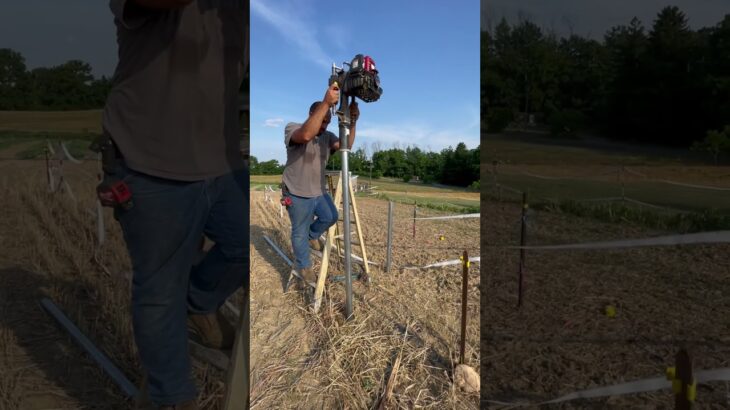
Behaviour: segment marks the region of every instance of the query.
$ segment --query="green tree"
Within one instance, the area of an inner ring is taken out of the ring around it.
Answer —
[[[730,124],[721,131],[712,130],[708,131],[705,138],[701,141],[697,141],[692,145],[691,150],[708,152],[712,157],[715,165],[719,165],[719,157],[721,154],[730,152]]]
[[[27,101],[22,89],[27,88],[27,75],[25,61],[24,57],[19,53],[6,48],[0,49],[0,110],[17,110],[25,108]]]

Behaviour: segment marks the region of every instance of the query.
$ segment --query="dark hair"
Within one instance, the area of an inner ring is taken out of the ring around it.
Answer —
[[[316,101],[312,103],[309,110],[310,113],[316,110],[316,108],[323,102],[321,101]]]

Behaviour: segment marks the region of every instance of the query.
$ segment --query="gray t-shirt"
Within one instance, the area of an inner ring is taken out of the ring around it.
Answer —
[[[248,10],[242,0],[197,0],[182,9],[170,10],[154,10],[142,9],[130,0],[109,0],[117,28],[118,63],[113,80],[114,85],[107,101],[103,116],[103,129],[116,143],[130,168],[139,172],[173,180],[193,181],[218,176],[243,167],[240,149],[239,98],[238,94],[243,78],[247,50],[246,27]]]
[[[310,198],[323,195],[326,191],[325,186],[325,167],[330,154],[330,146],[340,139],[331,132],[326,131],[304,144],[291,143],[291,135],[303,125],[299,123],[288,123],[285,129],[285,143],[287,151],[287,160],[283,176],[283,181],[291,193],[297,196]]]

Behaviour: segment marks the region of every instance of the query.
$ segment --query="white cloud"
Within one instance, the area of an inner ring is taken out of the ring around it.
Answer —
[[[287,41],[293,45],[299,50],[301,55],[316,64],[326,68],[330,68],[333,61],[324,51],[317,37],[316,24],[312,21],[305,21],[297,14],[291,11],[295,10],[295,3],[288,4],[287,7],[278,7],[270,1],[262,0],[251,0],[250,6],[251,10],[275,28],[279,33]]]
[[[282,118],[268,118],[270,119],[266,119],[263,126],[266,127],[272,128],[276,128],[280,126],[284,123],[284,119]]]
[[[429,126],[410,123],[402,124],[384,124],[376,125],[362,124],[357,131],[357,138],[362,138],[370,142],[378,142],[385,147],[391,147],[396,144],[402,148],[409,146],[416,146],[428,150],[439,151],[450,146],[454,147],[460,142],[464,142],[468,148],[475,148],[479,143],[479,127],[467,127],[460,129],[435,129]]]

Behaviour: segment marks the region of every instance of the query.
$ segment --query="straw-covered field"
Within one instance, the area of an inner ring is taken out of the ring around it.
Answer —
[[[528,250],[525,254],[523,306],[517,309],[519,251],[504,247],[520,245],[521,209],[520,202],[497,202],[493,195],[484,194],[482,204],[483,296],[481,357],[484,382],[482,389],[483,407],[498,409],[514,408],[517,402],[533,409],[539,403],[580,390],[663,376],[667,367],[674,366],[676,351],[685,346],[693,358],[695,371],[730,367],[730,244],[716,244],[633,248],[609,250]],[[653,228],[637,221],[580,217],[573,213],[530,209],[527,219],[527,245],[565,244],[628,239],[677,234],[674,230]],[[671,388],[655,392],[572,401],[541,407],[567,409],[669,409],[675,406]],[[727,187],[728,179],[712,180],[706,175],[727,175],[728,167],[709,168],[703,178],[686,178],[685,174],[638,161],[634,166],[646,173],[664,172],[660,178]],[[730,403],[728,387],[722,381],[697,386],[697,407],[704,409],[726,409]],[[512,166],[538,173],[557,169],[548,159],[545,165],[531,165],[525,159],[512,162]],[[580,174],[583,164],[566,161],[560,167]],[[482,160],[482,174],[487,176],[492,163]],[[551,184],[559,186],[562,181],[541,181],[548,191]],[[676,170],[692,169],[675,163]],[[710,209],[715,201],[703,205]]]
[[[20,409],[118,409],[133,408],[133,402],[126,399],[121,392],[99,368],[40,307],[39,300],[46,297],[51,299],[121,370],[135,385],[140,386],[142,379],[132,335],[130,312],[129,273],[131,269],[121,232],[109,209],[105,209],[106,243],[98,250],[96,245],[95,187],[98,164],[88,159],[81,165],[65,162],[64,174],[76,199],[64,192],[48,193],[44,161],[22,160],[0,160],[0,272],[0,398],[0,408],[9,410]],[[195,361],[195,371],[201,390],[200,401],[204,409],[220,409],[224,391],[223,374],[207,364]]]
[[[478,409],[478,394],[465,394],[453,385],[452,376],[459,359],[462,266],[458,265],[437,269],[401,269],[408,266],[421,266],[440,261],[458,259],[466,249],[472,257],[479,254],[479,227],[477,219],[460,219],[444,221],[418,221],[415,240],[413,236],[413,205],[395,204],[392,267],[389,273],[383,271],[386,249],[388,201],[358,196],[356,200],[369,259],[379,265],[371,267],[371,283],[353,282],[354,318],[344,322],[345,287],[343,282],[327,283],[322,307],[316,315],[307,307],[297,285],[283,292],[291,268],[264,239],[264,235],[270,238],[291,258],[289,215],[279,213],[278,193],[273,193],[269,202],[261,191],[252,193],[251,230],[252,280],[251,325],[252,409],[280,408],[291,409],[349,408],[354,409],[387,408]],[[471,264],[469,277],[467,337],[465,363],[474,368],[478,368],[479,348],[479,303],[480,287],[479,264]],[[342,275],[342,264],[333,257],[331,275]],[[433,210],[419,209],[419,216],[444,214]],[[361,272],[361,266],[353,262],[353,273]],[[312,257],[318,272],[320,259]],[[353,244],[353,252],[359,254],[359,247]]]

